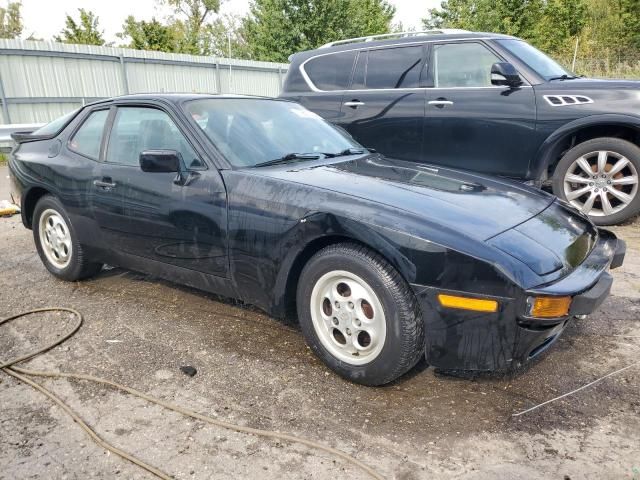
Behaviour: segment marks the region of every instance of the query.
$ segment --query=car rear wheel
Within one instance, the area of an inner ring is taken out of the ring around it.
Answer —
[[[339,244],[324,248],[312,257],[302,271],[298,285],[297,298],[298,315],[303,333],[310,347],[329,367],[343,377],[355,382],[367,385],[382,385],[399,377],[415,365],[423,353],[424,345],[424,325],[416,300],[410,288],[394,268],[379,255],[361,246],[353,244]]]
[[[87,259],[74,231],[66,211],[58,199],[47,194],[41,198],[36,205],[33,217],[33,233],[36,246],[39,256],[47,269],[58,278],[69,281],[75,281],[92,276],[99,272],[102,267],[100,263],[92,262]]]
[[[557,166],[553,182],[554,194],[570,203],[577,209],[590,216],[591,220],[598,225],[613,225],[627,220],[640,212],[639,176],[640,170],[640,148],[632,143],[617,138],[597,138],[578,145],[565,154]]]

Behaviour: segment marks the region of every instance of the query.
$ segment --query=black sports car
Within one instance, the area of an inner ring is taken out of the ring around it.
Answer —
[[[104,263],[134,269],[253,304],[278,317],[296,313],[307,342],[329,367],[350,380],[369,385],[386,384],[411,369],[423,354],[432,366],[450,369],[504,369],[523,364],[553,344],[573,316],[592,313],[609,293],[612,280],[606,269],[622,265],[625,244],[549,194],[519,184],[475,174],[387,158],[360,146],[347,134],[301,106],[289,101],[250,97],[175,94],[126,96],[91,104],[30,134],[14,134],[17,143],[9,163],[25,226],[32,229],[38,253],[47,269],[62,280],[78,280],[98,273]]]

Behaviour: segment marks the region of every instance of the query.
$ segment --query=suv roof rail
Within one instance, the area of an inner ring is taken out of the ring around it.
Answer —
[[[318,48],[328,48],[333,46],[347,44],[351,43],[368,42],[382,39],[395,37],[400,38],[425,35],[442,34],[460,34],[471,33],[470,31],[461,29],[433,29],[431,30],[398,32],[392,33],[358,37],[330,42],[323,45]]]

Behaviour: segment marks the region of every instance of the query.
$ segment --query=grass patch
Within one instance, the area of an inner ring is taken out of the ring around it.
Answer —
[[[8,155],[0,152],[0,166],[3,166],[7,164],[8,160]]]

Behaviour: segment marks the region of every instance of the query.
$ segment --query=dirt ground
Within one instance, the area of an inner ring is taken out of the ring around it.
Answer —
[[[60,282],[47,273],[36,253],[30,233],[17,216],[0,219],[0,317],[43,306],[68,306],[82,311],[86,323],[70,341],[27,363],[32,368],[88,373],[108,378],[202,413],[239,424],[293,433],[342,449],[370,465],[386,477],[400,479],[640,479],[640,367],[631,368],[588,389],[517,418],[511,415],[587,383],[640,359],[640,223],[614,229],[628,244],[626,264],[615,272],[613,295],[589,319],[573,321],[561,340],[541,360],[517,375],[461,378],[447,376],[421,365],[389,387],[369,388],[348,383],[330,372],[306,347],[298,327],[213,296],[119,269],[104,270],[96,279],[77,283]],[[180,416],[121,393],[89,383],[38,379],[69,403],[106,440],[180,479],[238,478],[303,479],[365,478],[361,471],[332,456],[302,446],[231,432]],[[154,478],[146,472],[99,447],[55,405],[33,389],[0,372],[0,479]],[[42,314],[0,327],[0,358],[10,358],[54,336],[68,323],[66,315]],[[6,167],[0,167],[0,199],[8,199]],[[199,372],[190,378],[178,370],[181,365],[193,365]]]

